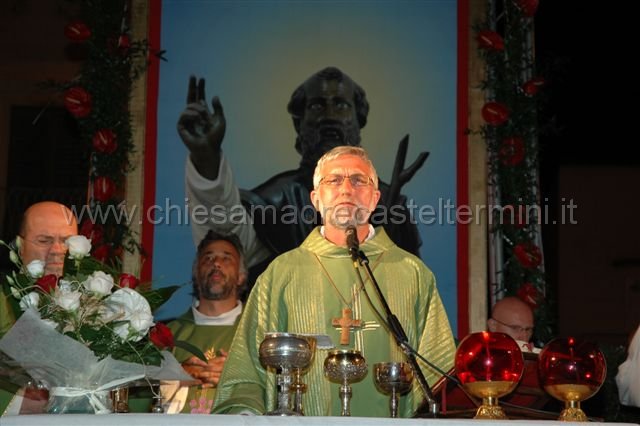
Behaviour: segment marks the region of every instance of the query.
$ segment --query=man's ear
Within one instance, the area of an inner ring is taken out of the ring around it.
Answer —
[[[310,199],[314,208],[317,210],[315,211],[319,211],[319,197],[316,190],[312,190],[310,193]]]

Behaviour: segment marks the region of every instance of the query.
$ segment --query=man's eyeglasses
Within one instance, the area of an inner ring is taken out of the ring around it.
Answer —
[[[506,327],[514,331],[514,332],[521,333],[532,334],[534,329],[534,327],[524,327],[516,325],[508,324],[494,318],[492,318],[493,320]]]
[[[371,177],[361,174],[355,174],[346,176],[337,174],[329,174],[320,179],[319,184],[324,184],[330,186],[341,186],[347,177],[353,187],[364,187],[369,185],[373,183],[373,179]]]
[[[52,236],[39,236],[34,239],[29,239],[22,237],[23,239],[41,247],[51,248],[57,241],[60,245],[65,245],[65,241],[66,241],[68,237],[60,237],[56,238]]]

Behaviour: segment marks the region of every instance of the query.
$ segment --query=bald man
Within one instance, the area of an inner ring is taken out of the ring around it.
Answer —
[[[496,302],[493,308],[491,316],[487,322],[488,330],[492,332],[501,332],[507,334],[517,341],[523,342],[527,345],[532,338],[534,326],[534,315],[529,305],[516,297],[506,297]],[[524,348],[530,351],[534,348],[531,345]]]
[[[64,258],[67,251],[65,241],[69,236],[77,235],[78,231],[77,221],[72,211],[60,203],[49,201],[35,203],[27,209],[23,216],[19,234],[16,239],[19,246],[19,254],[25,266],[34,260],[41,260],[45,262],[45,274],[53,274],[60,277],[63,273]],[[39,412],[42,408],[43,400],[23,405],[22,398],[14,398],[16,390],[15,386],[0,382],[0,416],[4,412],[9,412],[13,414]],[[0,277],[0,329],[0,338],[14,325],[17,317],[16,304],[10,303],[11,295],[4,277]],[[8,403],[13,400],[15,402],[7,409]],[[25,394],[22,389],[19,394]],[[24,397],[25,401],[31,397]]]
[[[49,201],[44,201],[32,205],[24,213],[18,237],[16,239],[19,245],[19,254],[24,265],[28,265],[32,260],[41,260],[45,262],[45,274],[53,274],[60,277],[63,272],[64,258],[67,251],[65,241],[69,236],[77,235],[78,229],[76,218],[72,211],[60,203]],[[7,299],[11,297],[5,282],[1,283],[4,291],[0,292],[0,338],[8,331],[16,320],[16,316]]]

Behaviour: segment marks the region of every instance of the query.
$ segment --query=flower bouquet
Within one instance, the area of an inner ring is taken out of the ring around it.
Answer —
[[[10,358],[2,361],[5,371],[16,372],[23,370],[34,379],[44,384],[50,391],[49,412],[68,412],[77,410],[77,404],[88,406],[88,412],[103,413],[110,411],[110,405],[106,402],[109,390],[140,379],[169,380],[191,380],[170,352],[162,350],[175,344],[204,358],[199,350],[185,342],[174,342],[167,329],[160,324],[155,328],[152,311],[164,303],[178,287],[154,289],[142,284],[131,274],[121,274],[90,256],[91,242],[85,237],[80,235],[67,238],[68,255],[62,277],[43,275],[45,263],[37,259],[25,266],[14,249],[1,242],[10,249],[10,257],[18,270],[6,277],[12,295],[18,302],[21,312],[20,318],[0,341],[0,351]],[[13,374],[14,381],[20,374]]]

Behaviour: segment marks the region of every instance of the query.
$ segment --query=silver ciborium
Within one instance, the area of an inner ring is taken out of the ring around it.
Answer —
[[[303,414],[290,408],[290,393],[294,371],[298,370],[302,370],[308,367],[313,356],[313,352],[308,337],[284,332],[271,332],[266,334],[259,348],[259,357],[262,364],[265,368],[271,368],[275,370],[276,374],[276,382],[278,387],[277,406],[275,410],[266,413],[266,415],[282,416],[297,415]]]
[[[407,392],[411,389],[413,378],[413,372],[408,363],[400,362],[382,362],[374,364],[374,381],[379,391],[390,396],[390,417],[394,418],[398,417],[398,408],[399,396]]]
[[[338,349],[329,352],[324,362],[324,372],[326,377],[332,382],[341,384],[339,396],[342,404],[341,416],[350,416],[350,401],[352,394],[351,383],[355,383],[360,381],[367,375],[367,366],[366,361],[360,351],[352,350]]]

